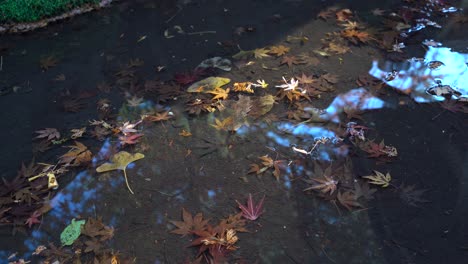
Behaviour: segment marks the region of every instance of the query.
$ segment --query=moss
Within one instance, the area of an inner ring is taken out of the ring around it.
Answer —
[[[30,22],[39,20],[43,18],[59,14],[81,5],[88,3],[98,3],[100,0],[0,0],[0,23],[11,22]]]

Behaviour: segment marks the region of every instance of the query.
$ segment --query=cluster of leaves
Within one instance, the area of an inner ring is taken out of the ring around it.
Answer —
[[[171,231],[172,233],[184,236],[193,235],[195,238],[189,246],[200,247],[196,257],[198,262],[205,260],[209,263],[222,263],[230,252],[238,248],[234,245],[237,243],[238,239],[235,232],[248,232],[245,227],[246,221],[242,217],[242,213],[231,215],[227,218],[223,219],[215,226],[209,224],[210,219],[203,219],[203,215],[199,213],[194,216],[183,208],[182,211],[182,221],[172,221],[170,222],[178,228]]]
[[[16,176],[10,182],[2,178],[3,182],[0,186],[0,225],[12,225],[17,229],[22,229],[25,225],[31,228],[32,226],[41,222],[40,217],[51,209],[50,204],[44,201],[49,197],[52,190],[49,184],[50,177],[47,176],[52,174],[55,181],[55,175],[63,174],[66,170],[63,166],[58,169],[48,165],[42,166],[36,164],[33,159],[29,165],[22,164],[21,168]]]
[[[322,41],[323,45],[322,49],[315,52],[323,56],[330,56],[331,54],[338,55],[350,52],[351,50],[348,46],[348,42],[355,45],[363,44],[367,44],[374,39],[368,31],[364,30],[365,26],[355,21],[353,21],[354,15],[352,11],[348,9],[340,9],[332,7],[320,12],[317,17],[327,21],[335,17],[336,24],[343,28],[341,31],[337,32],[327,33],[326,37]]]
[[[280,176],[281,170],[287,164],[287,160],[274,160],[270,157],[268,155],[264,155],[257,158],[261,160],[261,164],[254,163],[250,165],[250,169],[247,173],[257,174],[255,175],[259,176],[263,175],[266,171],[273,170],[273,175],[276,179],[278,181],[280,180]]]
[[[55,261],[66,263],[79,263],[83,262],[90,263],[127,263],[127,260],[118,253],[115,253],[110,247],[108,241],[114,237],[114,228],[103,224],[101,218],[88,218],[83,226],[81,226],[81,232],[77,238],[68,246],[57,247],[51,242],[48,247],[42,246],[39,255],[45,257],[45,261],[52,263]],[[79,255],[75,253],[79,251]]]
[[[208,263],[223,263],[227,257],[228,253],[237,249],[236,243],[238,242],[237,232],[249,232],[246,228],[246,220],[254,221],[258,219],[263,212],[263,202],[265,197],[262,198],[259,203],[255,205],[251,194],[250,193],[246,206],[236,201],[239,205],[240,213],[230,215],[226,218],[222,219],[214,226],[210,224],[210,219],[204,219],[202,213],[199,213],[194,216],[182,207],[182,221],[169,221],[177,228],[170,232],[176,234],[183,236],[191,235],[196,237],[188,247],[200,247],[195,262],[199,263],[204,260]]]

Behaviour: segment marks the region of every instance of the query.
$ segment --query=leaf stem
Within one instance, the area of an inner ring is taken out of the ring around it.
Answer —
[[[134,193],[130,187],[128,181],[126,171],[126,169],[123,170],[126,184],[128,189],[131,193],[131,194],[135,194]]]

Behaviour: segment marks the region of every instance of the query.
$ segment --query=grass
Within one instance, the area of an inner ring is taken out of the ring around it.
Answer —
[[[100,0],[0,0],[0,23],[15,22],[31,22],[62,13],[87,3],[98,3]]]

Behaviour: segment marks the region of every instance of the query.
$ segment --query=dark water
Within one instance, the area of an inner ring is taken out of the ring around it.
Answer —
[[[1,263],[8,263],[7,257],[18,251],[18,257],[40,263],[41,259],[30,255],[39,245],[60,244],[60,234],[73,218],[102,217],[102,222],[115,228],[115,235],[106,246],[137,263],[191,263],[199,249],[187,247],[193,237],[173,234],[171,220],[180,220],[182,207],[194,214],[200,212],[214,224],[221,219],[239,212],[236,201],[245,202],[250,192],[256,202],[265,195],[264,212],[257,221],[249,221],[246,227],[250,232],[238,234],[237,249],[228,254],[227,263],[468,263],[467,197],[468,169],[466,113],[454,112],[442,108],[436,97],[429,95],[425,91],[435,77],[420,69],[421,65],[403,60],[395,62],[375,45],[350,45],[351,53],[323,57],[312,52],[322,47],[326,33],[341,30],[333,18],[326,21],[315,18],[319,12],[333,5],[353,10],[360,23],[367,23],[378,31],[382,20],[370,12],[376,8],[397,13],[402,4],[398,1],[368,4],[363,2],[290,1],[201,1],[182,3],[144,1],[119,3],[110,8],[79,17],[28,34],[0,37],[1,64],[0,87],[4,93],[0,98],[2,128],[1,177],[12,180],[21,164],[31,161],[55,164],[72,140],[43,152],[32,152],[39,142],[34,131],[46,128],[56,128],[65,135],[72,128],[88,127],[88,132],[93,129],[88,120],[101,119],[96,103],[107,98],[112,107],[109,123],[137,122],[142,114],[158,109],[170,111],[174,118],[156,123],[142,123],[136,127],[144,135],[135,146],[119,146],[118,135],[109,135],[100,141],[88,135],[77,140],[89,147],[94,155],[90,165],[72,168],[58,178],[60,188],[50,192],[49,201],[53,209],[43,216],[41,225],[6,225],[1,229],[0,252]],[[232,83],[263,79],[269,83],[268,89],[257,89],[251,100],[267,94],[275,95],[283,81],[303,74],[321,76],[327,73],[337,75],[339,81],[332,83],[333,90],[309,101],[302,101],[302,107],[324,109],[319,122],[304,122],[287,116],[298,106],[279,99],[267,116],[239,118],[239,130],[229,132],[213,128],[214,120],[234,116],[229,108],[239,100],[238,93],[229,93],[228,111],[190,115],[184,110],[188,102],[198,95],[185,93],[187,85],[166,86],[174,95],[164,101],[158,87],[151,88],[151,80],[171,82],[174,74],[192,70],[203,60],[216,56],[229,58],[240,50],[249,50],[273,45],[287,45],[294,56],[305,52],[320,61],[315,65],[278,66],[281,59],[251,59],[255,64],[240,68],[233,65],[231,71],[214,70],[210,75],[229,77]],[[445,63],[440,70],[442,80],[461,89],[462,97],[467,95],[466,77],[467,41],[463,28],[466,24],[456,22],[450,13],[436,18],[443,28],[428,27],[404,39],[407,57],[421,57]],[[372,199],[359,198],[360,206],[350,211],[338,203],[336,195],[324,195],[314,191],[304,192],[318,167],[332,166],[339,192],[356,191],[355,185],[367,182],[361,176],[370,175],[375,170],[392,175],[391,186],[384,188],[375,185]],[[363,112],[363,120],[352,119],[367,128],[366,137],[396,148],[399,154],[387,163],[368,157],[345,132],[347,120],[342,107],[354,108]],[[144,153],[145,157],[129,165],[127,173],[134,196],[127,190],[122,171],[100,174],[94,170],[118,150]],[[392,70],[402,71],[397,79],[384,88],[362,87],[355,82],[358,77],[369,73],[379,78]],[[280,172],[276,180],[272,167],[259,177],[248,173],[251,164],[262,162],[257,158],[265,155],[279,162]],[[84,108],[75,114],[63,111],[63,102],[81,95]],[[420,43],[426,39],[435,39],[454,51],[426,48]],[[58,59],[57,65],[45,71],[40,68],[39,60],[51,55]],[[132,96],[142,97],[143,101],[133,108],[126,101]],[[285,42],[288,36],[303,36],[310,39],[304,43],[297,41]],[[145,65],[128,67],[129,60],[143,60]],[[110,93],[96,88],[101,83],[109,83]],[[297,149],[309,150],[315,145],[319,146],[309,155],[301,154]],[[408,186],[413,186],[422,196],[415,198]],[[315,144],[323,136],[330,140],[325,144]],[[411,93],[398,92],[406,85],[411,88]],[[188,137],[180,136],[182,129],[193,134]],[[66,80],[55,80],[62,73]],[[185,33],[176,33],[178,25]],[[377,60],[379,69],[371,65]],[[460,7],[464,3],[450,3]],[[84,263],[92,258],[84,256]],[[157,66],[166,66],[159,72]]]

